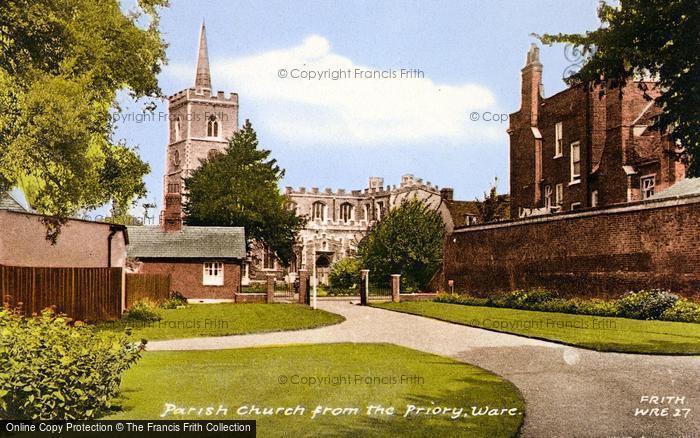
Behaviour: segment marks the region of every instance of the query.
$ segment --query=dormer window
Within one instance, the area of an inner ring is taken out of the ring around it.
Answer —
[[[207,136],[210,137],[219,137],[219,125],[218,121],[215,116],[211,115],[208,121],[207,128]]]

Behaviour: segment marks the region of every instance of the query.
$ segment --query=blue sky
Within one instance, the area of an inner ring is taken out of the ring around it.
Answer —
[[[287,173],[281,186],[363,189],[369,176],[383,176],[386,184],[397,184],[401,175],[409,172],[435,184],[454,187],[457,199],[475,199],[497,175],[501,192],[508,190],[508,150],[507,121],[470,121],[470,112],[510,113],[519,109],[520,73],[533,33],[580,32],[598,27],[595,0],[557,1],[200,1],[171,0],[171,6],[162,12],[162,27],[169,61],[159,79],[166,96],[193,84],[199,28],[203,18],[206,22],[213,89],[240,93],[240,122],[250,118],[264,147],[271,150]],[[149,198],[161,204],[167,128],[166,121],[132,122],[120,122],[114,137],[138,146],[141,156],[151,164],[152,172],[146,177]],[[424,76],[416,79],[378,79],[308,80],[277,77],[280,68],[301,71],[349,68],[363,70],[420,69]],[[545,95],[551,95],[563,89],[562,73],[572,62],[566,59],[563,46],[542,47]],[[125,112],[139,111],[140,105],[126,105]],[[164,101],[156,111],[168,111]]]

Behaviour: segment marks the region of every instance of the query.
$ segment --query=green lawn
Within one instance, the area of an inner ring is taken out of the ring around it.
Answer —
[[[659,321],[648,321],[620,318],[600,317],[499,308],[472,306],[432,302],[406,302],[373,304],[380,308],[419,315],[455,323],[557,342],[600,351],[657,354],[700,354],[700,324]]]
[[[158,340],[182,338],[231,335],[289,330],[306,329],[339,323],[345,320],[342,316],[320,310],[314,310],[307,306],[295,304],[242,304],[225,303],[221,304],[195,304],[179,309],[159,309],[162,319],[156,322],[127,322],[123,320],[116,322],[98,324],[99,330],[122,331],[128,326],[132,328],[135,337],[150,340]]]
[[[507,437],[515,435],[523,420],[524,402],[517,389],[507,381],[482,369],[447,358],[388,344],[324,344],[319,345],[254,348],[209,351],[147,352],[138,364],[126,373],[122,385],[121,411],[108,418],[115,419],[160,419],[168,403],[184,408],[223,407],[228,410],[225,416],[167,415],[162,419],[257,419],[258,436],[451,436]],[[465,408],[456,420],[437,415],[403,417],[409,406]],[[293,416],[273,415],[248,416],[236,413],[241,406],[281,408],[305,407],[305,413]],[[335,408],[358,408],[357,414],[333,416],[329,414],[311,419],[316,406]],[[490,416],[472,416],[472,406],[513,409],[512,415]],[[393,416],[367,415],[366,410],[369,405],[381,405],[385,408],[394,407],[396,411]],[[300,379],[309,377],[335,379],[335,383],[299,384]],[[369,384],[360,382],[365,378],[382,379]]]

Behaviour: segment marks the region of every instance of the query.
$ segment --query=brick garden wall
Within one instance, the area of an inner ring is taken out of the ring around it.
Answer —
[[[444,279],[443,289],[447,290],[447,280],[455,280],[455,292],[469,292],[484,296],[490,292],[533,287],[544,287],[568,296],[587,296],[610,297],[618,296],[627,291],[653,287],[667,288],[686,296],[700,298],[700,196],[660,201],[640,202],[624,206],[595,210],[585,210],[564,214],[527,219],[508,223],[478,226],[455,231],[446,241],[443,267]]]

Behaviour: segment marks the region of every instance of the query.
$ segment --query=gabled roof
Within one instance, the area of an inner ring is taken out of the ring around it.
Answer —
[[[676,183],[667,189],[660,192],[650,197],[649,199],[659,199],[680,197],[700,194],[700,178],[686,178]]]
[[[8,192],[0,193],[0,210],[7,210],[21,212],[29,212]]]
[[[128,226],[130,244],[127,250],[129,257],[142,258],[227,258],[244,259],[246,255],[246,248],[244,227],[217,227],[195,226],[183,226],[181,231],[164,232],[159,226]]]

